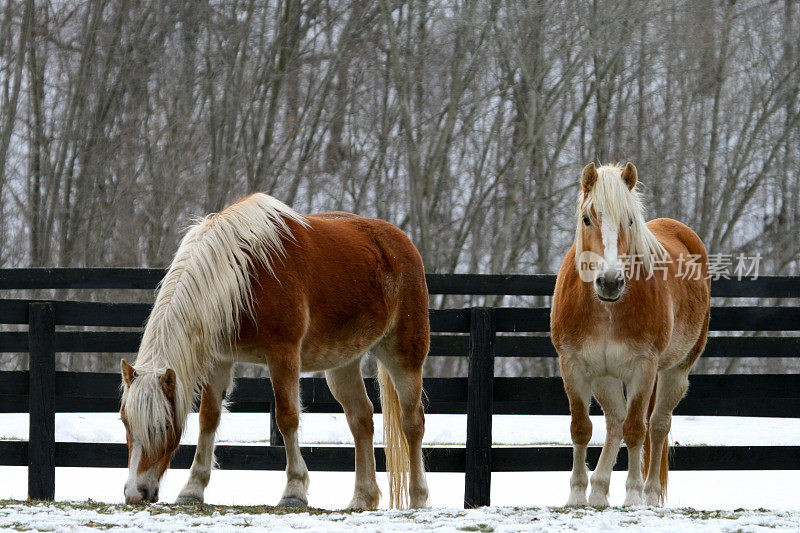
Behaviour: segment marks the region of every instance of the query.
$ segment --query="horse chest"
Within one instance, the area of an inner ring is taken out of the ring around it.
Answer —
[[[608,336],[588,337],[574,356],[580,364],[584,373],[589,376],[595,377],[604,376],[612,376],[625,380],[631,376],[635,368],[635,360],[644,355],[627,343],[616,340]]]

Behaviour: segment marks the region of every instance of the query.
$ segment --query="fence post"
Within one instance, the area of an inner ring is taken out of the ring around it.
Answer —
[[[55,329],[53,304],[49,302],[37,302],[29,304],[29,426],[28,459],[28,495],[30,499],[49,500],[54,499],[55,483]]]
[[[276,419],[276,404],[274,397],[270,398],[270,446],[284,446],[285,444],[281,433],[278,427]]]
[[[472,508],[490,505],[493,390],[494,368],[494,346],[496,331],[494,308],[473,308],[471,312],[468,387],[467,425],[464,508]]]

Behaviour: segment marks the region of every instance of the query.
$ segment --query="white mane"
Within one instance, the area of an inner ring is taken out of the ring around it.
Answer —
[[[134,367],[138,377],[122,394],[131,433],[141,442],[146,454],[162,444],[171,418],[170,407],[160,391],[159,377],[168,367],[176,372],[175,420],[182,425],[194,402],[198,385],[206,380],[218,354],[232,341],[243,314],[252,312],[252,298],[250,274],[254,265],[263,265],[272,273],[272,261],[285,255],[282,239],[291,236],[286,218],[307,226],[305,219],[283,203],[265,194],[258,193],[241,200],[217,214],[209,215],[190,228],[184,237],[166,275],[160,284],[156,300],[145,329]]]
[[[582,219],[585,214],[591,216],[591,207],[603,217],[604,225],[610,223],[629,231],[630,255],[636,257],[649,275],[653,272],[653,263],[665,260],[668,256],[667,251],[646,225],[642,200],[636,186],[631,191],[621,177],[622,167],[617,165],[604,165],[597,169],[598,176],[594,185],[588,194],[584,195],[583,190],[579,195],[576,213],[576,254],[576,268],[579,268],[578,259],[583,251],[582,228]]]

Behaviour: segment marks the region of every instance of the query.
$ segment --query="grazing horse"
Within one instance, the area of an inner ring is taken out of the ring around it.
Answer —
[[[429,347],[428,295],[422,261],[417,250],[401,230],[386,222],[343,213],[330,213],[302,216],[269,195],[253,194],[189,228],[159,289],[134,366],[122,361],[123,392],[120,416],[126,428],[129,453],[129,476],[124,488],[126,503],[157,501],[160,480],[178,446],[187,415],[201,392],[199,410],[200,434],[188,481],[178,496],[178,503],[202,502],[212,466],[214,441],[224,398],[231,391],[233,362],[259,363],[268,366],[275,397],[277,423],[285,442],[287,483],[279,505],[306,505],[309,476],[298,442],[300,371],[325,371],[330,391],[342,406],[355,441],[355,489],[350,508],[376,508],[380,499],[373,448],[373,411],[360,370],[361,357],[370,350],[378,360],[386,443],[386,463],[390,478],[391,506],[425,507],[428,494],[421,451],[424,428],[422,369]]]
[[[610,477],[623,437],[629,453],[625,505],[660,505],[666,500],[669,440],[672,412],[687,391],[689,371],[706,344],[710,312],[710,287],[706,249],[697,234],[680,222],[662,218],[645,223],[642,204],[636,189],[637,171],[633,164],[596,168],[592,162],[583,169],[576,218],[576,239],[559,269],[551,311],[551,339],[557,351],[572,418],[573,464],[567,505],[586,505],[587,474],[585,460],[593,426],[588,415],[592,394],[602,407],[606,421],[606,439],[591,481],[590,506],[607,506]]]

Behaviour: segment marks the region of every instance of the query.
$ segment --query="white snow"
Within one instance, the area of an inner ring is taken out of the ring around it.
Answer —
[[[570,472],[493,473],[491,503],[519,508],[499,507],[463,512],[464,474],[428,473],[432,510],[404,513],[389,511],[355,514],[245,514],[225,509],[216,517],[184,515],[177,518],[163,512],[135,511],[122,506],[109,515],[83,508],[71,509],[62,504],[34,507],[0,503],[0,527],[47,530],[70,530],[86,526],[141,529],[157,531],[196,527],[209,531],[227,531],[242,528],[280,530],[300,528],[310,531],[400,531],[420,528],[447,531],[474,528],[499,531],[536,530],[589,530],[617,529],[673,531],[700,530],[756,531],[768,527],[800,531],[800,512],[784,511],[800,507],[800,471],[727,471],[697,472],[674,471],[670,473],[669,510],[568,511],[540,506],[562,506],[568,493]],[[800,419],[675,416],[670,440],[685,445],[800,445]],[[286,479],[282,471],[213,471],[205,502],[221,505],[264,505],[278,502]],[[494,415],[493,424],[495,446],[570,445],[569,416]],[[121,502],[126,472],[122,469],[84,468],[56,468],[56,500]],[[124,429],[116,413],[59,413],[56,417],[57,441],[102,442],[125,442]],[[310,505],[327,509],[342,509],[350,500],[354,481],[353,472],[311,472]],[[267,444],[270,425],[267,414],[225,413],[218,434],[220,444]],[[302,444],[348,444],[353,442],[342,414],[303,414],[301,424]],[[427,415],[425,445],[464,445],[466,418],[461,415]],[[26,467],[0,467],[0,498],[25,500],[27,489]],[[28,439],[28,414],[0,414],[0,439]],[[169,470],[159,491],[164,502],[173,502],[188,477],[188,470]],[[624,500],[625,472],[613,472],[610,501],[617,506]],[[723,510],[718,518],[695,520],[683,508]],[[605,431],[603,417],[592,417],[594,428],[593,444],[601,444]],[[197,417],[191,415],[183,441],[191,444],[197,439]],[[376,414],[376,445],[382,442],[382,418]],[[383,494],[389,493],[385,474],[377,475]]]
[[[621,529],[632,531],[796,531],[800,524],[800,516],[797,512],[735,511],[700,513],[691,510],[647,509],[624,510],[612,508],[601,511],[582,509],[494,507],[469,510],[440,508],[412,511],[381,511],[354,513],[335,512],[318,514],[308,512],[273,514],[256,509],[245,512],[229,509],[201,513],[189,509],[178,512],[160,505],[139,509],[127,507],[105,507],[95,510],[91,506],[37,505],[10,504],[0,508],[0,527],[49,531],[69,531],[92,528],[113,531],[291,531],[299,529],[307,532],[372,531],[415,531],[421,529],[440,532],[475,531],[515,532],[520,531],[605,531]]]

